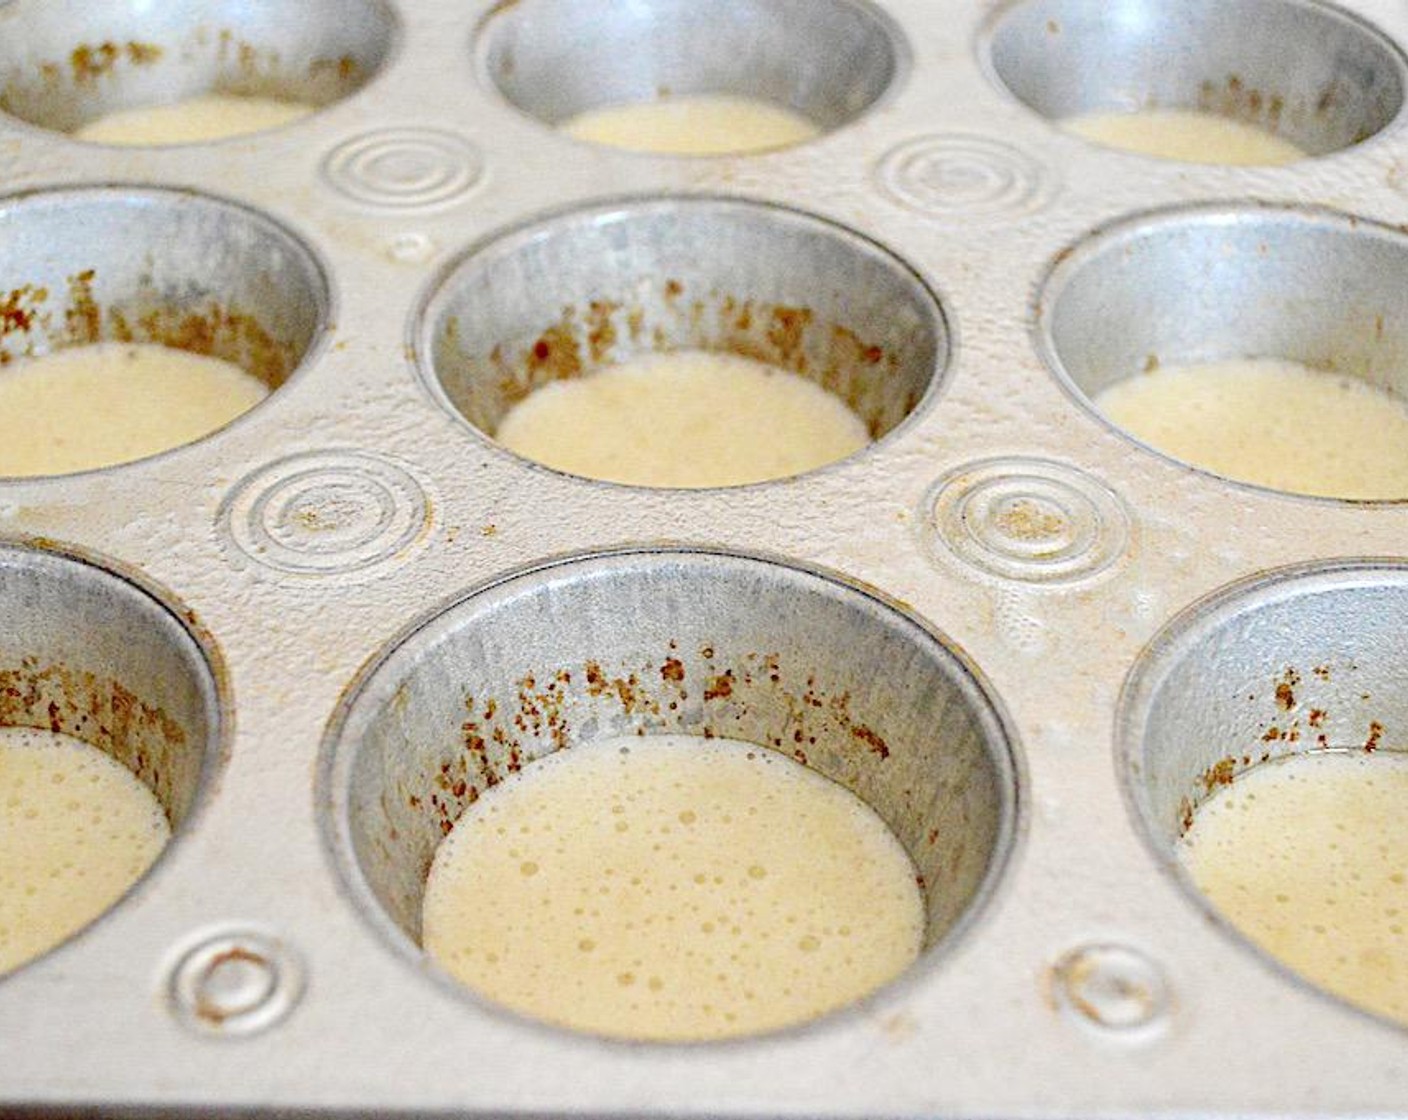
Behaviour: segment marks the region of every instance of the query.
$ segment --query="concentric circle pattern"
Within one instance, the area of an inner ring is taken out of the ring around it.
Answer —
[[[876,182],[889,197],[905,207],[933,218],[970,222],[974,220],[999,220],[1029,213],[1044,207],[1055,187],[1046,170],[1026,153],[987,137],[959,134],[944,134],[913,139],[895,148],[882,159],[876,170]]]
[[[330,451],[291,456],[267,465],[245,478],[222,508],[221,521],[228,540],[244,555],[267,567],[287,573],[321,575],[350,574],[377,567],[400,556],[425,535],[431,521],[431,506],[422,487],[404,468],[383,458],[359,451]]]
[[[1124,553],[1130,537],[1130,519],[1119,499],[1100,482],[1073,468],[1041,459],[1005,458],[970,464],[943,477],[926,498],[927,522],[939,543],[967,563],[992,575],[1027,583],[1068,582],[1091,576],[1106,569]]]
[[[1120,944],[1092,944],[1069,951],[1052,970],[1056,1001],[1070,1017],[1106,1031],[1131,1032],[1151,1028],[1169,1013],[1171,1000],[1166,981],[1158,964],[1141,951]]]
[[[295,1007],[304,990],[304,969],[300,956],[285,942],[255,929],[232,929],[208,935],[182,953],[168,980],[168,993],[173,1012],[188,1027],[203,1034],[229,1037],[255,1035],[277,1024]]]
[[[343,142],[331,151],[323,163],[323,175],[333,189],[356,203],[403,210],[434,207],[455,202],[472,190],[484,174],[484,160],[478,148],[456,133],[427,128],[401,127],[372,131]]]

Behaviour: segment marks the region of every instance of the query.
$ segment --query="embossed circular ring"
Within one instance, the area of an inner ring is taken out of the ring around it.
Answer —
[[[1058,1006],[1074,1018],[1106,1031],[1129,1032],[1150,1028],[1166,1017],[1171,1003],[1169,991],[1162,972],[1156,963],[1139,950],[1116,944],[1093,944],[1076,948],[1065,954],[1052,968],[1053,995]]]
[[[988,137],[964,134],[943,134],[912,139],[889,152],[876,167],[876,180],[883,191],[899,204],[930,217],[966,221],[1007,218],[1036,211],[1049,201],[1055,185],[1042,165],[1020,150]]]
[[[1014,457],[993,459],[967,465],[942,477],[925,498],[925,524],[939,543],[968,563],[988,573],[1016,581],[1032,583],[1068,582],[1099,574],[1125,553],[1130,537],[1130,518],[1118,497],[1103,484],[1075,468],[1047,460]]]
[[[401,555],[427,533],[432,517],[431,505],[423,488],[404,468],[384,458],[354,449],[298,454],[269,464],[245,477],[222,506],[220,521],[228,540],[246,556],[270,568],[288,573],[326,575],[351,573],[374,568]]]
[[[207,934],[182,952],[168,978],[168,996],[173,1013],[189,1028],[208,1035],[245,1036],[264,1031],[281,1021],[296,1005],[305,987],[302,959],[286,943],[261,931],[241,928]]]
[[[485,162],[478,148],[461,136],[448,131],[417,127],[379,129],[347,140],[328,153],[323,165],[323,176],[333,188],[354,202],[399,209],[425,208],[450,203],[465,195],[481,180]]]

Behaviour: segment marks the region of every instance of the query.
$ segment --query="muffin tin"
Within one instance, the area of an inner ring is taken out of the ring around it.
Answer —
[[[70,727],[127,760],[163,796],[177,835],[152,872],[103,920],[0,982],[0,1111],[920,1116],[1405,1113],[1408,1035],[1296,979],[1228,928],[1175,869],[1170,849],[1189,810],[1222,779],[1265,756],[1315,747],[1408,746],[1408,505],[1299,498],[1222,480],[1139,446],[1088,405],[1110,362],[1227,356],[1247,346],[1318,359],[1404,392],[1408,136],[1403,125],[1408,9],[1387,0],[961,4],[923,0],[580,3],[260,3],[84,4],[15,0],[0,8],[4,356],[41,344],[129,336],[193,345],[242,360],[275,389],[265,403],[208,439],[136,463],[67,477],[0,482],[0,707],[4,721]],[[801,1028],[738,1042],[681,1046],[613,1043],[519,1019],[446,981],[416,949],[419,881],[434,841],[470,797],[548,750],[602,734],[651,729],[743,734],[791,753],[870,800],[909,848],[931,893],[925,954],[902,978],[858,1005]],[[723,491],[652,491],[566,477],[497,448],[491,430],[505,407],[536,384],[615,356],[680,344],[732,347],[801,370],[849,398],[877,438],[863,453],[797,478]],[[813,115],[825,135],[789,150],[739,158],[669,158],[598,149],[554,135],[550,124],[594,104],[662,91],[763,94]],[[1152,101],[1223,109],[1281,126],[1316,157],[1281,169],[1168,163],[1097,147],[1061,133],[1046,117]],[[214,144],[132,150],[77,144],[56,133],[104,110],[209,88],[300,95],[326,107],[289,128]]]

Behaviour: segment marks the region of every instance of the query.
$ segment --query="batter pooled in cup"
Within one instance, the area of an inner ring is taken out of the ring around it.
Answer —
[[[1179,847],[1179,858],[1201,890],[1226,918],[1258,945],[1309,980],[1358,1005],[1408,1024],[1408,779],[1408,755],[1381,750],[1374,752],[1314,752],[1286,757],[1248,769],[1199,808]]]
[[[697,488],[738,485],[794,475],[850,455],[870,442],[865,424],[837,397],[806,378],[735,354],[697,351],[649,354],[584,377],[545,384],[509,411],[500,424],[495,438],[512,451],[563,471],[609,481],[652,487]]]
[[[1408,499],[1408,402],[1359,379],[1310,369],[1298,363],[1276,359],[1246,359],[1160,368],[1119,381],[1094,397],[1095,406],[1111,421],[1155,448],[1186,462],[1233,479],[1293,493],[1364,500]]]
[[[1239,165],[1283,165],[1307,158],[1305,150],[1269,130],[1214,113],[1177,109],[1148,109],[1129,112],[1095,112],[1067,118],[1060,123],[1065,130],[1101,145],[1165,159],[1210,164]]]
[[[83,125],[71,134],[78,140],[122,146],[156,146],[210,141],[240,136],[275,128],[301,119],[314,112],[314,107],[303,103],[269,98],[223,94],[206,94],[175,103],[140,107],[112,112]]]
[[[702,1040],[749,1034],[799,1023],[852,1002],[892,979],[917,957],[924,930],[924,907],[910,858],[877,815],[847,790],[778,753],[743,742],[670,735],[603,740],[550,755],[487,791],[467,809],[435,854],[423,903],[423,946],[443,967],[476,991],[515,1010],[559,1025],[620,1037],[661,1040]]]
[[[66,474],[133,461],[198,439],[234,420],[267,396],[268,388],[240,367],[220,359],[153,344],[104,343],[59,350],[39,358],[25,359],[0,369],[0,416],[23,418],[9,425],[0,446],[0,477]]]
[[[633,151],[681,155],[744,154],[791,146],[819,135],[817,126],[796,112],[764,100],[726,95],[669,96],[656,100],[607,106],[582,113],[559,126],[562,132],[577,139]]]
[[[0,727],[0,975],[44,953],[101,915],[149,868],[169,840],[170,830],[164,811],[147,787],[122,765],[91,746],[61,734],[32,728]]]

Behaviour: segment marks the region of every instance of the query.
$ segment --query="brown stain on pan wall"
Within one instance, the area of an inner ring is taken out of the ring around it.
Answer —
[[[912,390],[897,402],[893,387],[900,382],[900,356],[868,339],[850,325],[824,321],[807,306],[765,302],[715,290],[693,297],[684,282],[670,278],[660,283],[657,299],[601,298],[562,307],[557,319],[520,340],[495,339],[486,353],[475,354],[458,316],[449,315],[440,329],[440,348],[462,372],[466,413],[472,421],[492,433],[505,413],[537,389],[552,382],[580,378],[605,365],[627,360],[644,352],[697,349],[736,354],[809,378],[843,400],[866,424],[872,439],[889,430],[916,407],[921,392]]]
[[[81,43],[70,52],[68,60],[71,77],[75,84],[82,86],[112,75],[122,63],[134,66],[150,66],[159,61],[165,53],[164,48],[157,44],[135,41],[117,42],[108,40],[95,43]],[[41,65],[41,72],[47,74],[53,72]]]
[[[67,299],[61,310],[50,306],[50,293],[42,286],[24,283],[0,299],[0,365],[49,350],[107,342],[158,344],[234,362],[272,390],[284,383],[298,363],[297,348],[273,337],[255,317],[232,305],[211,298],[201,303],[167,303],[155,292],[140,293],[130,303],[104,306],[95,295],[96,270],[86,269],[67,277]],[[55,329],[56,320],[62,320],[62,328]]]
[[[128,768],[152,791],[170,815],[180,789],[187,788],[188,767],[200,765],[191,756],[184,730],[160,708],[146,703],[118,681],[58,664],[43,664],[27,657],[15,665],[0,668],[0,726],[36,727],[68,735],[101,750]]]
[[[845,758],[850,768],[884,765],[893,751],[882,733],[853,715],[850,691],[827,689],[812,672],[800,677],[789,672],[780,654],[750,652],[728,659],[718,657],[712,645],[701,646],[697,658],[685,656],[673,641],[659,655],[632,665],[610,665],[595,659],[524,675],[508,693],[492,696],[465,694],[454,746],[436,758],[430,769],[402,784],[397,798],[385,805],[385,829],[377,844],[385,852],[408,824],[403,812],[432,823],[435,836],[447,834],[464,810],[484,793],[539,757],[574,746],[578,725],[585,722],[593,735],[679,733],[705,738],[728,737],[758,742],[807,765],[810,752],[820,749]]]

